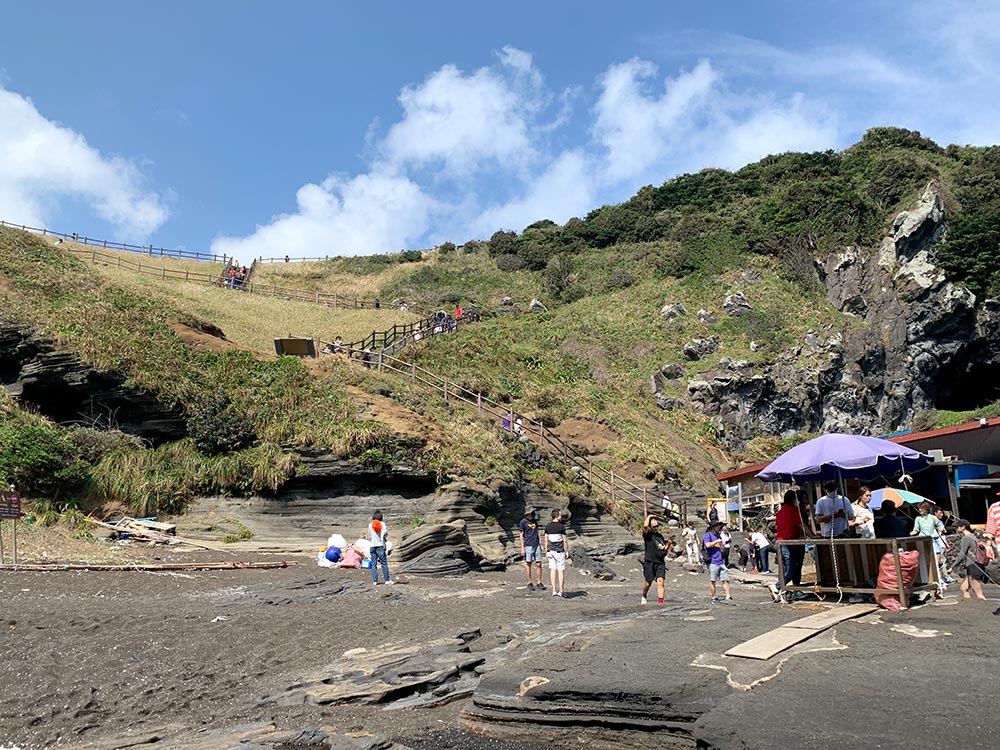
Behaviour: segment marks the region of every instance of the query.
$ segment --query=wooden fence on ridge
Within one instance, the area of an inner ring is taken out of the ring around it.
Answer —
[[[69,234],[0,220],[0,226],[8,227],[21,230],[91,246],[120,250],[158,257],[171,257],[179,259],[224,263],[228,260],[227,256],[201,252],[176,249],[159,248],[152,245],[146,246],[91,238],[74,233]]]
[[[69,246],[66,249],[73,254],[88,258],[94,263],[100,262],[159,278],[193,282],[225,287],[229,269],[224,269],[218,275],[142,264],[141,260],[134,263],[120,256],[101,252],[95,248],[88,249]],[[356,297],[337,293],[293,289],[272,284],[248,282],[233,288],[238,291],[266,296],[279,297],[283,299],[300,301],[347,309],[375,309],[382,306],[374,300],[363,300]],[[408,308],[417,312],[422,311],[415,305],[409,303]],[[252,271],[247,278],[252,278]]]

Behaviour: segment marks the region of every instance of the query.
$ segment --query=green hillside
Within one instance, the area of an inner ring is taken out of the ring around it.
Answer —
[[[935,261],[980,299],[1000,292],[1000,148],[940,147],[914,132],[880,127],[843,153],[779,154],[734,172],[708,170],[644,188],[626,203],[600,208],[560,225],[541,219],[520,232],[498,231],[488,240],[444,245],[434,251],[260,266],[254,282],[418,303],[427,309],[462,307],[479,311],[483,321],[407,348],[401,357],[552,427],[579,420],[603,423],[612,437],[595,450],[594,460],[638,480],[677,475],[688,485],[711,489],[713,471],[734,459],[719,452],[711,422],[682,404],[687,377],[665,383],[664,394],[677,400],[668,411],[657,407],[646,383],[665,364],[680,364],[689,378],[727,356],[766,365],[812,331],[834,332],[865,325],[828,304],[814,259],[848,245],[870,246],[886,232],[893,217],[933,181],[945,197],[950,224]],[[355,335],[403,321],[398,310],[344,312],[280,300],[253,300],[225,290],[130,275],[108,266],[95,267],[29,234],[0,229],[0,317],[28,324],[89,362],[125,373],[131,382],[194,414],[237,414],[250,434],[233,438],[240,448],[209,455],[190,439],[152,449],[122,436],[105,439],[52,424],[5,401],[0,436],[0,479],[26,484],[54,509],[82,504],[177,509],[202,492],[246,492],[276,487],[295,470],[294,446],[319,446],[377,463],[406,459],[445,476],[521,478],[558,488],[563,472],[526,466],[516,449],[468,412],[389,374],[326,360],[315,364],[266,356],[273,335]],[[360,418],[351,388],[383,393],[426,420],[434,440],[396,435],[391,425]],[[209,322],[250,351],[197,351],[175,333],[177,322],[201,330]],[[713,335],[720,349],[699,362],[687,362],[680,352],[685,342]],[[722,301],[736,290],[747,295],[754,312],[734,318],[721,314]],[[763,457],[774,448],[774,436],[760,435],[744,458]],[[58,464],[73,478],[56,488],[41,477]],[[689,314],[667,322],[659,313],[669,303],[682,303]],[[506,315],[527,307],[536,298],[548,311]],[[28,444],[47,446],[45,456],[25,450]],[[693,314],[701,309],[716,318],[703,323]]]

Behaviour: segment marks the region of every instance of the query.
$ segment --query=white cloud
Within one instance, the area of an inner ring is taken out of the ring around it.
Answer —
[[[657,77],[657,67],[652,63],[634,58],[628,62],[611,66],[599,82],[601,93],[596,106],[595,136],[607,150],[606,176],[612,183],[642,175],[650,165],[660,161],[672,145],[676,148],[692,128],[688,118],[707,98],[718,78],[710,63],[702,61],[692,71],[683,73],[674,79],[664,81],[664,92],[659,96],[647,94],[643,83]]]
[[[429,228],[428,219],[434,203],[417,185],[405,177],[382,173],[368,173],[349,179],[331,177],[320,184],[306,184],[296,194],[298,211],[278,216],[246,238],[220,236],[212,244],[213,252],[227,254],[247,262],[256,257],[316,257],[328,255],[365,255],[411,247]]]
[[[82,135],[48,120],[40,114],[31,101],[10,90],[0,89],[0,217],[20,223],[44,226],[52,210],[62,198],[78,199],[89,203],[100,217],[113,225],[131,241],[143,241],[167,219],[168,212],[160,196],[144,188],[142,175],[134,163],[119,157],[107,157],[89,145]]]
[[[653,87],[659,84],[658,70],[652,63],[635,59],[610,67],[599,83],[601,91],[597,104],[594,137],[606,153],[605,187],[625,182],[632,191],[638,181],[660,182],[682,171],[693,171],[709,166],[735,169],[769,154],[795,150],[827,149],[836,145],[838,136],[836,121],[821,104],[810,102],[800,93],[781,103],[768,94],[741,94],[728,89],[724,76],[710,62],[702,61],[693,70],[663,80],[663,93],[657,94]]]
[[[403,115],[380,140],[374,126],[365,137],[373,156],[367,172],[350,179],[331,177],[319,185],[307,185],[298,191],[296,213],[278,216],[246,237],[223,237],[213,242],[213,251],[243,257],[265,257],[369,254],[429,243],[428,236],[440,237],[442,227],[454,227],[457,242],[468,237],[481,201],[475,190],[476,183],[501,174],[504,179],[525,179],[550,165],[539,149],[538,135],[547,127],[538,118],[551,101],[529,53],[506,46],[497,55],[497,64],[467,74],[451,64],[443,66],[417,85],[404,88],[399,97]],[[430,189],[450,198],[430,198]]]
[[[502,205],[487,209],[474,219],[470,227],[472,237],[488,237],[498,229],[514,229],[518,231],[529,224],[544,218],[549,218],[561,224],[571,216],[583,214],[593,208],[596,199],[593,166],[581,151],[565,152],[554,160],[546,171],[530,183],[525,194]]]
[[[525,53],[506,48],[500,62],[515,75],[509,77],[503,69],[482,68],[467,76],[454,66],[446,65],[426,79],[419,87],[406,87],[398,97],[403,109],[403,118],[391,127],[381,146],[382,158],[395,167],[438,165],[448,175],[457,177],[484,166],[484,162],[522,167],[535,155],[529,135],[529,119],[535,108],[535,101],[521,84],[527,83],[531,89],[538,85],[538,79],[531,75],[531,57]]]

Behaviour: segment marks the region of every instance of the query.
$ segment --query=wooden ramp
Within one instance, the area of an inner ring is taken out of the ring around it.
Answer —
[[[840,622],[862,616],[878,609],[876,604],[854,604],[827,610],[784,625],[727,650],[724,655],[761,660],[766,660],[798,643],[806,640]]]

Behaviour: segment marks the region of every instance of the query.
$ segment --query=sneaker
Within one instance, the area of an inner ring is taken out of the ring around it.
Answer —
[[[771,596],[772,602],[778,602],[780,598],[780,591],[775,583],[768,584],[768,589]]]
[[[379,582],[377,581],[372,581],[373,585],[375,586],[379,585]]]
[[[565,593],[563,592],[559,592],[558,595],[561,598],[565,598]]]
[[[539,582],[540,583],[534,584],[535,589],[544,591],[546,588],[543,584]]]
[[[531,583],[529,582],[527,586],[527,588],[530,592],[531,591],[535,590],[535,586]]]
[[[714,604],[718,604],[719,602],[719,601],[718,597],[713,597],[712,599],[712,603]]]
[[[957,583],[955,579],[949,576],[943,579],[945,584],[952,584]]]
[[[395,581],[391,580],[386,580],[384,583],[384,585],[394,585],[395,583]]]
[[[727,596],[724,600],[725,603],[733,603],[734,601],[732,597],[731,596]]]
[[[853,604],[863,603],[867,600],[863,595],[859,594],[853,594],[848,598],[848,603]]]
[[[809,595],[802,591],[796,591],[792,593],[792,599],[796,601],[804,599]]]
[[[641,597],[641,599],[640,604],[643,605],[647,604],[647,598],[645,597]]]
[[[551,595],[554,597],[556,597],[560,596],[559,592],[553,590]]]

